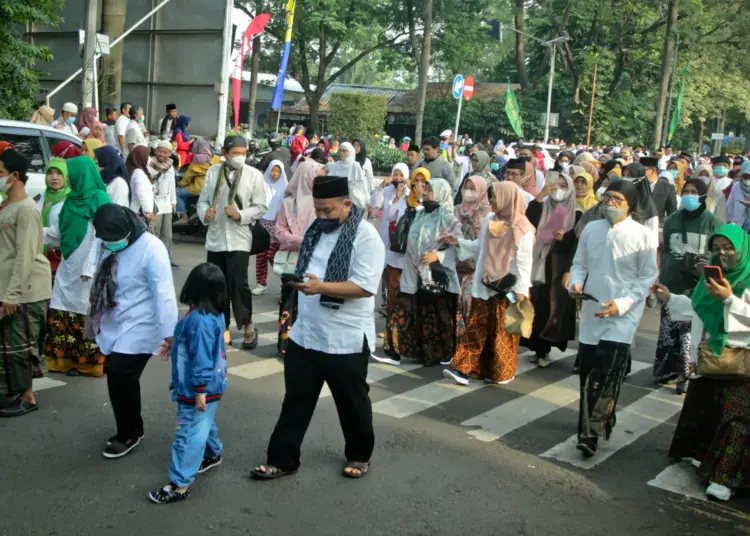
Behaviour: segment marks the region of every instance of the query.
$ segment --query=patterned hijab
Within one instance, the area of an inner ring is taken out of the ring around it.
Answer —
[[[475,188],[477,196],[475,201],[469,202],[465,199],[465,195],[462,195],[462,203],[455,208],[455,215],[461,224],[464,237],[468,239],[475,239],[479,236],[482,224],[487,214],[491,212],[491,208],[488,197],[488,188],[486,180],[479,176],[472,176],[465,179],[463,187],[470,182]]]
[[[533,232],[534,228],[525,215],[526,209],[526,203],[520,188],[514,182],[500,182],[492,185],[492,206],[494,213],[493,220],[503,222],[507,225],[506,232],[497,237],[487,230],[484,246],[486,252],[482,275],[490,281],[499,281],[510,272],[511,261],[522,238],[527,232]]]
[[[192,162],[201,165],[205,165],[211,163],[214,155],[213,149],[212,149],[210,144],[203,138],[199,137],[191,144],[190,152],[193,156]]]
[[[409,232],[406,255],[415,267],[420,265],[423,254],[437,249],[444,234],[451,234],[462,238],[461,225],[453,213],[452,189],[445,179],[434,178],[429,182],[439,207],[430,213],[424,210],[417,212]]]

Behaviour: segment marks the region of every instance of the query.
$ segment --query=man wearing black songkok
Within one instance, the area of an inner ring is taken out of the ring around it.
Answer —
[[[300,251],[296,273],[285,282],[298,290],[298,316],[290,333],[284,363],[284,371],[286,391],[280,415],[267,449],[267,464],[256,466],[251,473],[253,477],[268,480],[295,473],[300,465],[300,448],[324,384],[328,385],[336,405],[346,444],[344,476],[358,479],[368,474],[370,457],[374,447],[374,436],[369,388],[366,380],[369,357],[376,344],[374,317],[375,296],[381,279],[386,251],[376,229],[362,217],[364,212],[353,205],[349,197],[347,177],[319,176],[313,182],[313,196],[317,218],[306,231]]]
[[[645,169],[645,175],[651,188],[651,195],[659,217],[660,227],[662,227],[666,218],[675,212],[678,208],[675,187],[667,179],[659,179],[658,158],[652,157],[643,157],[638,161]]]
[[[602,214],[605,219],[589,222],[583,230],[570,272],[569,290],[572,297],[583,300],[579,333],[580,405],[577,448],[588,458],[596,453],[598,438],[609,439],[616,420],[615,411],[621,385],[625,377],[631,344],[643,314],[646,298],[657,276],[656,247],[647,228],[630,218],[630,209],[638,203],[638,188],[632,182],[622,180],[613,182],[602,196]]]

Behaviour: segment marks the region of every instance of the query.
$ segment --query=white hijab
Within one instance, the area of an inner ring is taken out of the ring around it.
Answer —
[[[343,159],[336,162],[327,164],[327,176],[338,176],[347,177],[349,182],[357,182],[365,180],[361,167],[355,160],[356,155],[354,147],[348,142],[340,143],[339,154],[344,150],[348,151],[347,159]]]
[[[268,206],[268,210],[262,218],[266,220],[275,221],[278,212],[282,205],[284,198],[284,194],[288,185],[288,180],[283,163],[279,160],[272,160],[266,169],[264,175],[265,182],[268,189],[273,192],[273,196]],[[275,181],[271,179],[271,172],[275,166],[279,167],[281,171],[281,175],[279,179]]]

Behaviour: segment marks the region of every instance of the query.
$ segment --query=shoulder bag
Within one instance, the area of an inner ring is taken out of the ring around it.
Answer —
[[[291,274],[295,272],[299,256],[299,252],[285,251],[279,251],[274,255],[273,266],[273,273],[280,276],[287,274]]]
[[[259,218],[253,224],[249,225],[252,237],[251,244],[250,255],[257,255],[266,251],[270,248],[271,242],[270,234],[262,225]],[[222,164],[220,172],[224,179],[229,189],[229,194],[228,198],[230,205],[233,201],[237,206],[239,210],[243,210],[243,205],[241,200],[236,197],[236,193],[237,187],[243,175],[244,167],[240,170],[235,179],[234,183],[230,183],[226,171],[226,164]],[[211,206],[215,207],[221,183],[219,178],[215,191]]]
[[[704,341],[698,345],[697,368],[697,374],[708,378],[732,380],[750,379],[750,349],[744,348],[733,348],[725,347],[720,356],[714,355],[707,343]]]
[[[409,232],[416,215],[416,210],[407,210],[407,212],[399,219],[395,229],[390,238],[390,244],[389,248],[393,252],[402,254],[406,252]]]

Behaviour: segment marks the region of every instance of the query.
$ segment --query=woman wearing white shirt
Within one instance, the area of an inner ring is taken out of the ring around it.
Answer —
[[[100,170],[101,177],[106,186],[107,192],[112,202],[121,206],[130,207],[130,187],[128,183],[129,175],[126,167],[125,162],[114,147],[106,146],[93,150]]]
[[[108,359],[107,382],[110,400],[117,426],[117,433],[110,438],[103,454],[108,459],[123,457],[138,445],[145,432],[141,415],[140,377],[152,355],[159,352],[160,343],[165,343],[162,356],[169,353],[177,318],[177,304],[168,253],[160,240],[148,232],[142,221],[129,209],[113,204],[106,204],[97,210],[94,220],[96,235],[108,251],[95,276],[91,296],[91,331],[101,351]]]
[[[327,176],[340,176],[347,177],[349,185],[349,196],[355,206],[364,210],[368,208],[369,203],[372,191],[372,181],[367,179],[364,174],[361,165],[354,160],[356,156],[354,147],[349,143],[344,142],[340,146],[339,152],[340,158],[337,162],[327,164]]]
[[[50,161],[46,174],[46,188],[37,204],[42,216],[44,251],[50,263],[53,278],[61,261],[60,244],[60,239],[58,223],[60,213],[65,200],[71,191],[68,179],[68,169],[66,160],[55,158]]]
[[[682,410],[669,451],[670,457],[690,462],[697,467],[698,476],[710,483],[705,494],[723,501],[728,501],[738,488],[748,488],[750,480],[750,467],[747,463],[747,450],[750,443],[750,380],[738,376],[732,379],[694,376],[690,380]],[[709,246],[712,256],[711,264],[720,266],[723,272],[721,280],[701,278],[691,298],[683,295],[671,294],[664,285],[655,285],[655,291],[661,302],[667,302],[673,316],[691,321],[691,336],[693,341],[700,341],[700,351],[707,351],[716,356],[722,355],[725,349],[750,349],[750,246],[750,236],[737,226],[732,224],[719,227],[709,240]],[[691,355],[694,370],[697,362],[698,345],[692,344]]]
[[[171,257],[172,239],[172,214],[176,206],[176,197],[175,174],[171,157],[172,151],[171,143],[162,139],[156,146],[156,156],[150,158],[148,166],[149,177],[153,177],[154,205],[155,216],[153,233],[162,240]],[[177,268],[176,264],[172,263],[172,268]]]
[[[130,205],[130,209],[145,221],[150,227],[155,218],[154,187],[148,169],[148,163],[150,156],[150,151],[148,147],[138,146],[128,156],[126,163],[130,177],[130,182],[132,190]]]
[[[141,123],[144,117],[144,113],[142,107],[134,107],[136,106],[130,108],[130,120],[127,127],[125,138],[125,142],[127,149],[128,156],[136,146],[148,146],[148,143],[142,123]]]
[[[526,206],[521,189],[512,181],[492,184],[492,212],[485,218],[478,240],[470,241],[458,239],[458,259],[463,260],[471,258],[477,259],[472,288],[472,301],[471,310],[464,334],[458,340],[456,351],[449,368],[444,371],[445,377],[466,386],[470,375],[481,377],[493,383],[506,384],[514,379],[518,356],[520,336],[507,333],[503,324],[504,315],[511,303],[507,297],[488,287],[485,282],[513,292],[518,303],[528,299],[531,282],[532,260],[535,230],[525,215]]]
[[[355,158],[356,162],[360,164],[365,179],[368,183],[371,190],[373,186],[374,174],[371,160],[367,156],[366,145],[364,139],[354,139],[352,143],[356,155]]]

